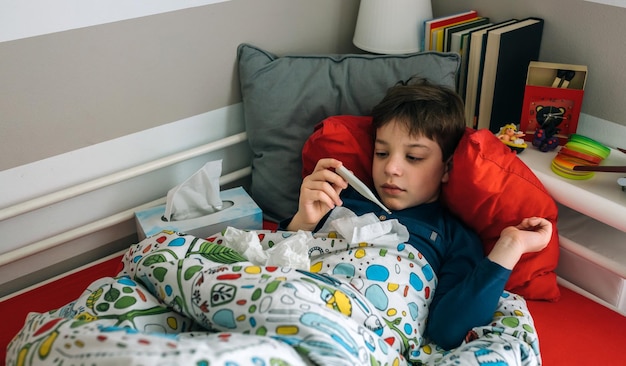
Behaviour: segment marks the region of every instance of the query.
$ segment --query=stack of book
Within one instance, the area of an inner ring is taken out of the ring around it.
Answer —
[[[457,80],[457,91],[464,100],[466,122],[468,126],[477,129],[487,128],[496,134],[502,126],[512,123],[519,126],[522,110],[529,62],[538,60],[543,30],[544,19],[533,17],[494,22],[487,17],[480,16],[477,11],[471,10],[447,16],[431,19],[424,22],[424,31],[423,50],[458,53],[461,57],[461,64]]]

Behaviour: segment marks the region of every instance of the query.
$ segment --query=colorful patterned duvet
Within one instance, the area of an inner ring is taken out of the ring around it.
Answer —
[[[422,337],[436,277],[425,259],[411,246],[402,244],[390,245],[365,243],[351,244],[331,233],[311,236],[307,243],[310,265],[307,270],[254,264],[223,243],[227,240],[221,233],[206,240],[171,232],[162,232],[131,247],[123,258],[123,269],[115,278],[103,278],[91,284],[76,301],[44,314],[31,313],[7,349],[7,365],[312,365],[536,365],[540,364],[538,341],[525,301],[517,295],[505,293],[490,325],[473,329],[460,347],[446,352]],[[256,232],[264,249],[277,247],[294,232]]]

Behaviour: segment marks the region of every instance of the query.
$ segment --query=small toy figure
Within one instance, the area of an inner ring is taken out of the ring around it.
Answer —
[[[527,145],[522,138],[526,135],[522,132],[517,130],[516,124],[508,124],[502,127],[496,135],[502,142],[508,146],[514,151],[520,153],[527,147]]]
[[[512,142],[516,144],[522,144],[524,139],[520,138],[526,135],[522,132],[517,130],[517,127],[513,124],[507,124],[501,128],[498,134],[498,138],[503,141]]]

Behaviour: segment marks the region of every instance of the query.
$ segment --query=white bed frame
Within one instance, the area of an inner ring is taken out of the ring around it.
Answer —
[[[249,181],[251,153],[248,146],[241,103],[211,112],[23,166],[0,172],[0,230],[3,238],[0,242],[0,298],[124,249],[136,240],[134,211],[164,203],[167,191],[188,177],[207,161],[223,159],[223,173],[220,181],[221,187],[243,185]]]

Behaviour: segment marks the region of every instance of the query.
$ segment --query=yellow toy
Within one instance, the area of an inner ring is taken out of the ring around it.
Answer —
[[[516,125],[512,124],[508,124],[502,127],[496,135],[502,142],[511,148],[511,150],[520,153],[528,146],[522,138],[526,135],[522,132],[517,130]]]

